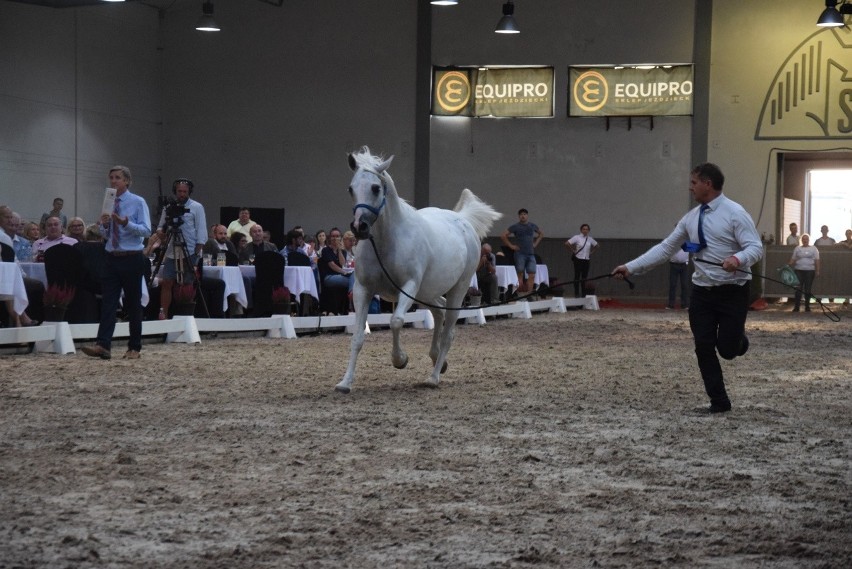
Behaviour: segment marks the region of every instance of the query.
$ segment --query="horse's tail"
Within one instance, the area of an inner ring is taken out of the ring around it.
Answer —
[[[480,239],[486,237],[494,222],[501,218],[502,214],[498,212],[492,207],[478,198],[468,189],[464,189],[461,194],[459,200],[453,209],[471,223],[476,233]]]

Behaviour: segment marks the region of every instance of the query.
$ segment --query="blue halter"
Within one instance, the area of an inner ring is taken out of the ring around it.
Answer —
[[[381,174],[372,170],[364,168],[364,171],[369,172],[377,176],[382,181],[383,197],[382,201],[377,208],[365,203],[358,203],[353,208],[353,216],[358,209],[362,208],[366,209],[378,217],[381,211],[386,204],[386,186],[385,181]]]

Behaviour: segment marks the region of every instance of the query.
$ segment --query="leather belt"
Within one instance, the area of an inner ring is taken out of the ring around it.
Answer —
[[[143,252],[140,250],[135,250],[133,251],[112,251],[108,252],[109,255],[117,257],[121,257],[140,254]]]
[[[687,265],[687,263],[684,263],[670,262],[670,264],[675,265],[681,265],[679,266]]]

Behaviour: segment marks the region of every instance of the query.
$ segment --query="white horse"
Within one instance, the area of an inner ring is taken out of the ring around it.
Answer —
[[[404,317],[415,300],[430,304],[435,326],[430,351],[434,369],[427,383],[436,387],[447,368],[446,358],[451,345],[460,307],[480,257],[480,240],[502,215],[480,200],[469,189],[464,189],[453,211],[431,207],[417,210],[400,198],[387,170],[392,160],[371,155],[366,145],[357,153],[349,154],[349,166],[355,173],[350,184],[349,191],[354,201],[352,229],[359,239],[353,292],[356,320],[348,368],[335,390],[349,394],[354,378],[357,357],[363,345],[369,304],[375,293],[398,304],[389,324],[393,335],[392,364],[400,370],[408,364],[408,356],[400,347],[399,336],[404,324]],[[385,273],[376,256],[376,251],[391,280]],[[375,244],[375,251],[369,240],[370,236]],[[393,283],[405,292],[401,294]]]

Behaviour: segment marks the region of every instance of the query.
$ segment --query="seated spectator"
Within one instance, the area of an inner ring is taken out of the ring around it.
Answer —
[[[33,248],[36,252],[36,260],[39,262],[43,261],[43,256],[44,252],[51,247],[61,243],[72,245],[76,244],[78,240],[65,236],[62,232],[61,221],[59,217],[51,216],[45,222],[46,233],[44,237],[38,240],[33,244]]]
[[[32,261],[32,243],[24,237],[22,229],[23,223],[19,214],[12,212],[12,217],[11,226],[14,227],[14,233],[10,233],[13,243],[13,247],[16,260],[24,262]]]
[[[323,251],[319,261],[319,268],[321,279],[323,289],[345,289],[350,292],[354,284],[354,270],[344,268],[345,262],[343,250],[340,244],[341,238],[341,231],[337,228],[332,228],[329,234],[328,244]]]
[[[847,229],[845,232],[846,239],[837,243],[838,246],[851,250],[852,250],[852,229]]]
[[[31,221],[24,224],[23,234],[26,239],[30,241],[31,245],[33,243],[41,237],[39,226],[37,223]]]
[[[7,251],[12,251],[12,258],[7,262],[14,262],[14,238],[19,238],[16,233],[17,224],[15,223],[12,210],[8,206],[2,205],[0,208],[0,242],[8,247]],[[9,299],[5,301],[5,305],[10,318],[10,324],[16,327],[34,325],[35,323],[31,320],[26,311],[19,314],[14,311],[14,300]],[[43,294],[44,288],[41,282],[25,278],[25,286],[27,290],[27,295],[31,298],[37,294]]]
[[[254,256],[263,251],[270,251],[278,253],[278,251],[274,244],[264,241],[263,236],[263,228],[258,224],[254,224],[250,230],[251,242],[246,245],[239,253],[239,260],[240,264],[253,264]]]
[[[234,244],[227,236],[227,229],[224,225],[216,224],[211,227],[210,232],[210,237],[204,245],[201,253],[211,255],[215,260],[219,252],[229,252],[237,256],[237,251]]]
[[[66,236],[74,239],[78,241],[85,241],[86,226],[82,218],[78,217],[73,217],[69,220],[66,235]]]
[[[94,242],[103,242],[104,240],[103,236],[100,231],[100,226],[98,223],[94,223],[87,226],[85,234],[85,241]]]
[[[297,252],[307,254],[306,252],[303,233],[302,233],[294,229],[289,231],[285,237],[285,246],[280,251],[280,253],[286,260],[291,252]]]
[[[248,237],[244,233],[240,232],[236,232],[229,236],[229,239],[234,246],[238,256],[248,243]]]
[[[499,294],[496,270],[496,258],[492,251],[491,246],[487,243],[483,243],[481,247],[481,256],[476,271],[479,288],[482,292],[482,302],[487,304],[499,301]]]

